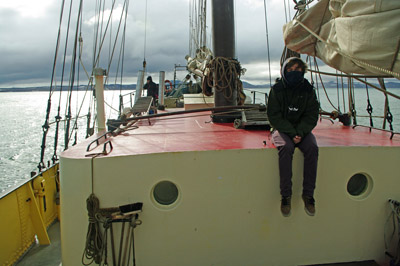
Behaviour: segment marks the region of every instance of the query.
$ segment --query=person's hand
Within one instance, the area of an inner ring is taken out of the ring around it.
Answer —
[[[296,144],[300,143],[301,141],[301,137],[300,136],[296,136],[293,138],[293,142]]]

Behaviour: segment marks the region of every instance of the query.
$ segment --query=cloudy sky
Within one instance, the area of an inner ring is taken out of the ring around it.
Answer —
[[[41,86],[49,86],[50,82],[60,18],[61,0],[10,0],[0,2],[0,87]],[[130,0],[128,11],[124,67],[124,83],[136,83],[138,70],[142,68],[143,57],[146,57],[148,74],[153,75],[158,82],[158,70],[166,71],[166,79],[173,79],[174,64],[186,65],[185,57],[189,52],[189,0],[147,0],[147,21],[146,17],[146,0]],[[264,7],[264,0],[235,0],[236,36],[236,51],[238,59],[242,65],[247,71],[241,79],[254,84],[269,84],[269,76]],[[279,62],[283,47],[282,34],[282,27],[285,22],[285,1],[279,0],[267,0],[267,11],[269,31],[271,69],[273,80],[279,73]],[[83,52],[87,58],[82,59],[84,67],[90,72],[93,59],[91,52],[94,46],[93,38],[94,34],[96,1],[90,0],[83,3],[82,31],[83,41]],[[57,76],[60,77],[70,2],[66,0],[65,2],[59,54],[57,65]],[[123,1],[116,1],[115,10],[109,35],[116,35],[116,30],[123,8]],[[72,3],[71,27],[69,39],[73,40],[76,26],[78,1]],[[104,48],[102,54],[105,59],[101,59],[99,65],[103,68],[107,68],[106,60],[111,54],[110,49]],[[69,79],[71,56],[67,56],[65,76]],[[208,37],[211,36],[212,23],[208,19]],[[104,47],[109,47],[110,38],[106,37]],[[68,54],[72,50],[73,44],[69,43],[67,47]],[[110,10],[111,2],[104,7],[106,13]],[[119,52],[115,52],[114,62],[118,62]],[[144,34],[146,33],[146,45],[144,50]],[[80,76],[84,73],[81,66]],[[211,41],[207,42],[211,48]],[[210,11],[207,18],[211,17]],[[211,6],[210,0],[207,5]]]

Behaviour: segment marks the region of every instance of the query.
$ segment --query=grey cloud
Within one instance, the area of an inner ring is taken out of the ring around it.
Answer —
[[[37,18],[23,18],[16,11],[0,9],[0,33],[1,39],[0,48],[0,87],[32,81],[49,84],[59,21],[60,1],[54,1],[47,11],[46,16]],[[163,70],[172,73],[175,64],[186,64],[184,57],[189,53],[188,1],[179,0],[165,1],[154,1],[148,0],[146,52],[147,71],[154,73]],[[265,28],[264,9],[246,6],[242,1],[236,1],[236,34],[237,54],[241,64],[267,63],[267,49]],[[129,76],[136,75],[139,69],[141,69],[144,55],[144,47],[145,1],[130,1],[129,14],[127,24],[124,71]],[[284,15],[274,11],[269,18],[269,31],[271,60],[278,62],[281,55],[283,43],[281,34]],[[94,45],[92,40],[93,34],[93,25],[89,25],[89,21],[94,15],[95,4],[91,1],[86,1],[83,9],[92,11],[85,14],[82,30],[84,45],[83,50],[84,56],[83,63],[87,69],[91,69],[93,56],[91,51]],[[106,62],[109,52],[109,37],[107,36],[103,49],[103,58],[100,62],[101,67],[106,68]],[[62,33],[65,34],[69,2],[65,5]],[[253,67],[247,74],[249,78],[255,80],[262,75],[252,71],[260,71]],[[71,22],[70,40],[74,39],[75,22]],[[63,54],[65,35],[61,41],[59,55]],[[66,66],[66,74],[70,71],[71,58],[69,57]],[[57,74],[60,78],[61,63],[59,58],[57,69]],[[113,28],[112,34],[116,34],[116,22],[112,22]],[[208,14],[208,31],[211,27],[210,14]],[[114,62],[118,61],[119,53],[114,54]],[[76,14],[77,6],[74,6],[72,14]],[[72,52],[72,44],[69,44],[68,51]],[[81,67],[80,77],[85,76]],[[76,20],[76,15],[72,15],[72,19]]]

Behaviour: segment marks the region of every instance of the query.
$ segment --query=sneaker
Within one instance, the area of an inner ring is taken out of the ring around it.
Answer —
[[[291,197],[286,197],[282,196],[281,205],[281,211],[283,216],[286,217],[290,216],[291,212]]]
[[[311,196],[307,196],[303,195],[302,197],[305,205],[305,209],[306,213],[310,216],[314,216],[315,214],[315,199]]]

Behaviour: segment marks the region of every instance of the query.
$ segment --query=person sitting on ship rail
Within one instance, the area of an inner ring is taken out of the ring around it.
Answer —
[[[308,215],[314,216],[315,212],[315,206],[314,193],[316,181],[318,154],[318,148],[315,136],[311,132],[317,124],[319,113],[319,104],[313,86],[303,77],[307,70],[307,66],[305,62],[299,58],[295,57],[291,57],[286,60],[282,66],[281,71],[282,78],[278,79],[271,89],[268,100],[267,111],[269,121],[273,129],[271,136],[273,144],[277,147],[279,156],[280,191],[281,195],[281,212],[286,217],[290,215],[291,211],[292,181],[292,166],[293,154],[296,146],[300,149],[304,155],[303,190],[302,196],[305,206],[305,210]]]

